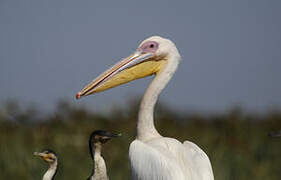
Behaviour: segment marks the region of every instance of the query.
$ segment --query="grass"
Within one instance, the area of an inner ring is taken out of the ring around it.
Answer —
[[[124,135],[107,143],[102,151],[105,158],[110,179],[117,180],[130,179],[130,170],[128,156],[128,150],[130,142],[134,140],[137,111],[136,103],[132,105],[126,110],[116,109],[107,114],[100,114],[94,113],[82,108],[74,107],[64,101],[58,104],[57,111],[52,114],[48,114],[38,120],[38,110],[34,109],[21,110],[16,103],[3,106],[0,115],[0,175],[1,179],[37,180],[41,178],[48,166],[42,160],[32,155],[34,151],[39,151],[45,148],[53,149],[58,155],[59,159],[59,170],[56,179],[85,179],[90,175],[92,164],[88,150],[88,139],[90,134],[93,130],[102,129],[114,132],[120,132]],[[276,180],[280,179],[281,175],[280,169],[281,165],[281,138],[272,138],[268,137],[268,132],[281,129],[281,113],[269,113],[265,115],[248,115],[239,110],[234,110],[226,114],[205,116],[179,114],[172,112],[167,108],[160,106],[157,111],[155,124],[162,135],[176,138],[181,141],[188,140],[194,142],[198,145],[207,153],[210,158],[216,180],[246,180],[250,179],[261,180]]]

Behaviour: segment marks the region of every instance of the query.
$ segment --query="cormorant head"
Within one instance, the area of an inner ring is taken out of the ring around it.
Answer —
[[[121,135],[122,134],[117,134],[108,132],[103,130],[95,130],[97,131],[93,131],[90,136],[89,143],[90,153],[93,160],[94,158],[94,152],[96,148],[101,148],[101,145],[105,143],[109,140],[116,137],[120,137]]]
[[[121,135],[121,133],[117,134],[115,133],[111,133],[107,131],[101,130],[95,130],[97,131],[93,131],[90,136],[90,143],[97,144],[95,143],[99,143],[103,144],[107,142],[109,140],[116,137],[120,137]]]
[[[55,152],[49,149],[46,149],[41,152],[34,152],[34,155],[37,156],[41,157],[43,160],[49,164],[51,164],[57,161],[57,156]]]

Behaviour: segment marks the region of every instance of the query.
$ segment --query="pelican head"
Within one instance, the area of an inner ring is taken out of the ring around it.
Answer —
[[[123,59],[106,71],[99,76],[86,86],[81,91],[76,94],[76,98],[78,99],[81,97],[85,96],[106,90],[129,82],[137,79],[142,78],[159,73],[166,65],[170,61],[180,61],[180,56],[176,47],[174,43],[167,39],[157,36],[153,36],[140,43],[140,44],[135,52],[126,58]],[[174,56],[176,58],[170,58]]]
[[[45,150],[44,150],[41,152],[34,152],[34,155],[37,156],[41,157],[43,160],[49,164],[52,164],[56,162],[57,160],[57,156],[55,152],[51,150],[47,149]]]

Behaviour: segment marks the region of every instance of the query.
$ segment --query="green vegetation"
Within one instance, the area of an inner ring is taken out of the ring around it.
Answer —
[[[102,129],[114,132],[121,132],[124,136],[113,140],[106,144],[103,152],[107,165],[109,177],[113,180],[129,179],[129,169],[128,150],[130,142],[134,139],[136,119],[138,107],[136,103],[132,103],[125,109],[115,109],[107,113],[102,114],[94,113],[84,108],[77,108],[66,102],[58,103],[56,112],[46,115],[42,117],[36,108],[28,108],[24,111],[15,103],[8,103],[0,109],[0,179],[7,179],[36,180],[41,179],[43,174],[47,168],[47,164],[37,157],[33,156],[33,152],[48,148],[55,150],[59,158],[59,171],[56,179],[86,179],[90,173],[92,165],[88,149],[88,137],[93,130]],[[268,137],[268,132],[281,129],[281,113],[276,113],[272,112],[265,115],[247,115],[237,108],[228,113],[220,115],[211,115],[207,116],[179,114],[171,111],[163,106],[158,106],[156,114],[156,126],[162,135],[176,138],[181,141],[188,140],[192,141],[199,145],[209,156],[211,160],[216,180],[247,180],[251,179],[260,180],[276,180],[281,178],[281,138],[272,138]]]

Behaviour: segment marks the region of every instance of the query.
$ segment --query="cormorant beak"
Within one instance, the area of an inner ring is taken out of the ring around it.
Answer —
[[[274,138],[281,137],[281,131],[273,131],[269,133],[269,136]]]
[[[107,133],[106,136],[103,137],[112,138],[120,137],[123,135],[121,133],[115,134],[117,133]]]
[[[41,157],[45,157],[47,155],[44,153],[38,152],[34,152],[34,155],[37,156]]]
[[[111,133],[107,132],[105,135],[101,136],[100,142],[105,143],[109,140],[113,138],[121,137],[122,135],[120,132],[119,134]]]

